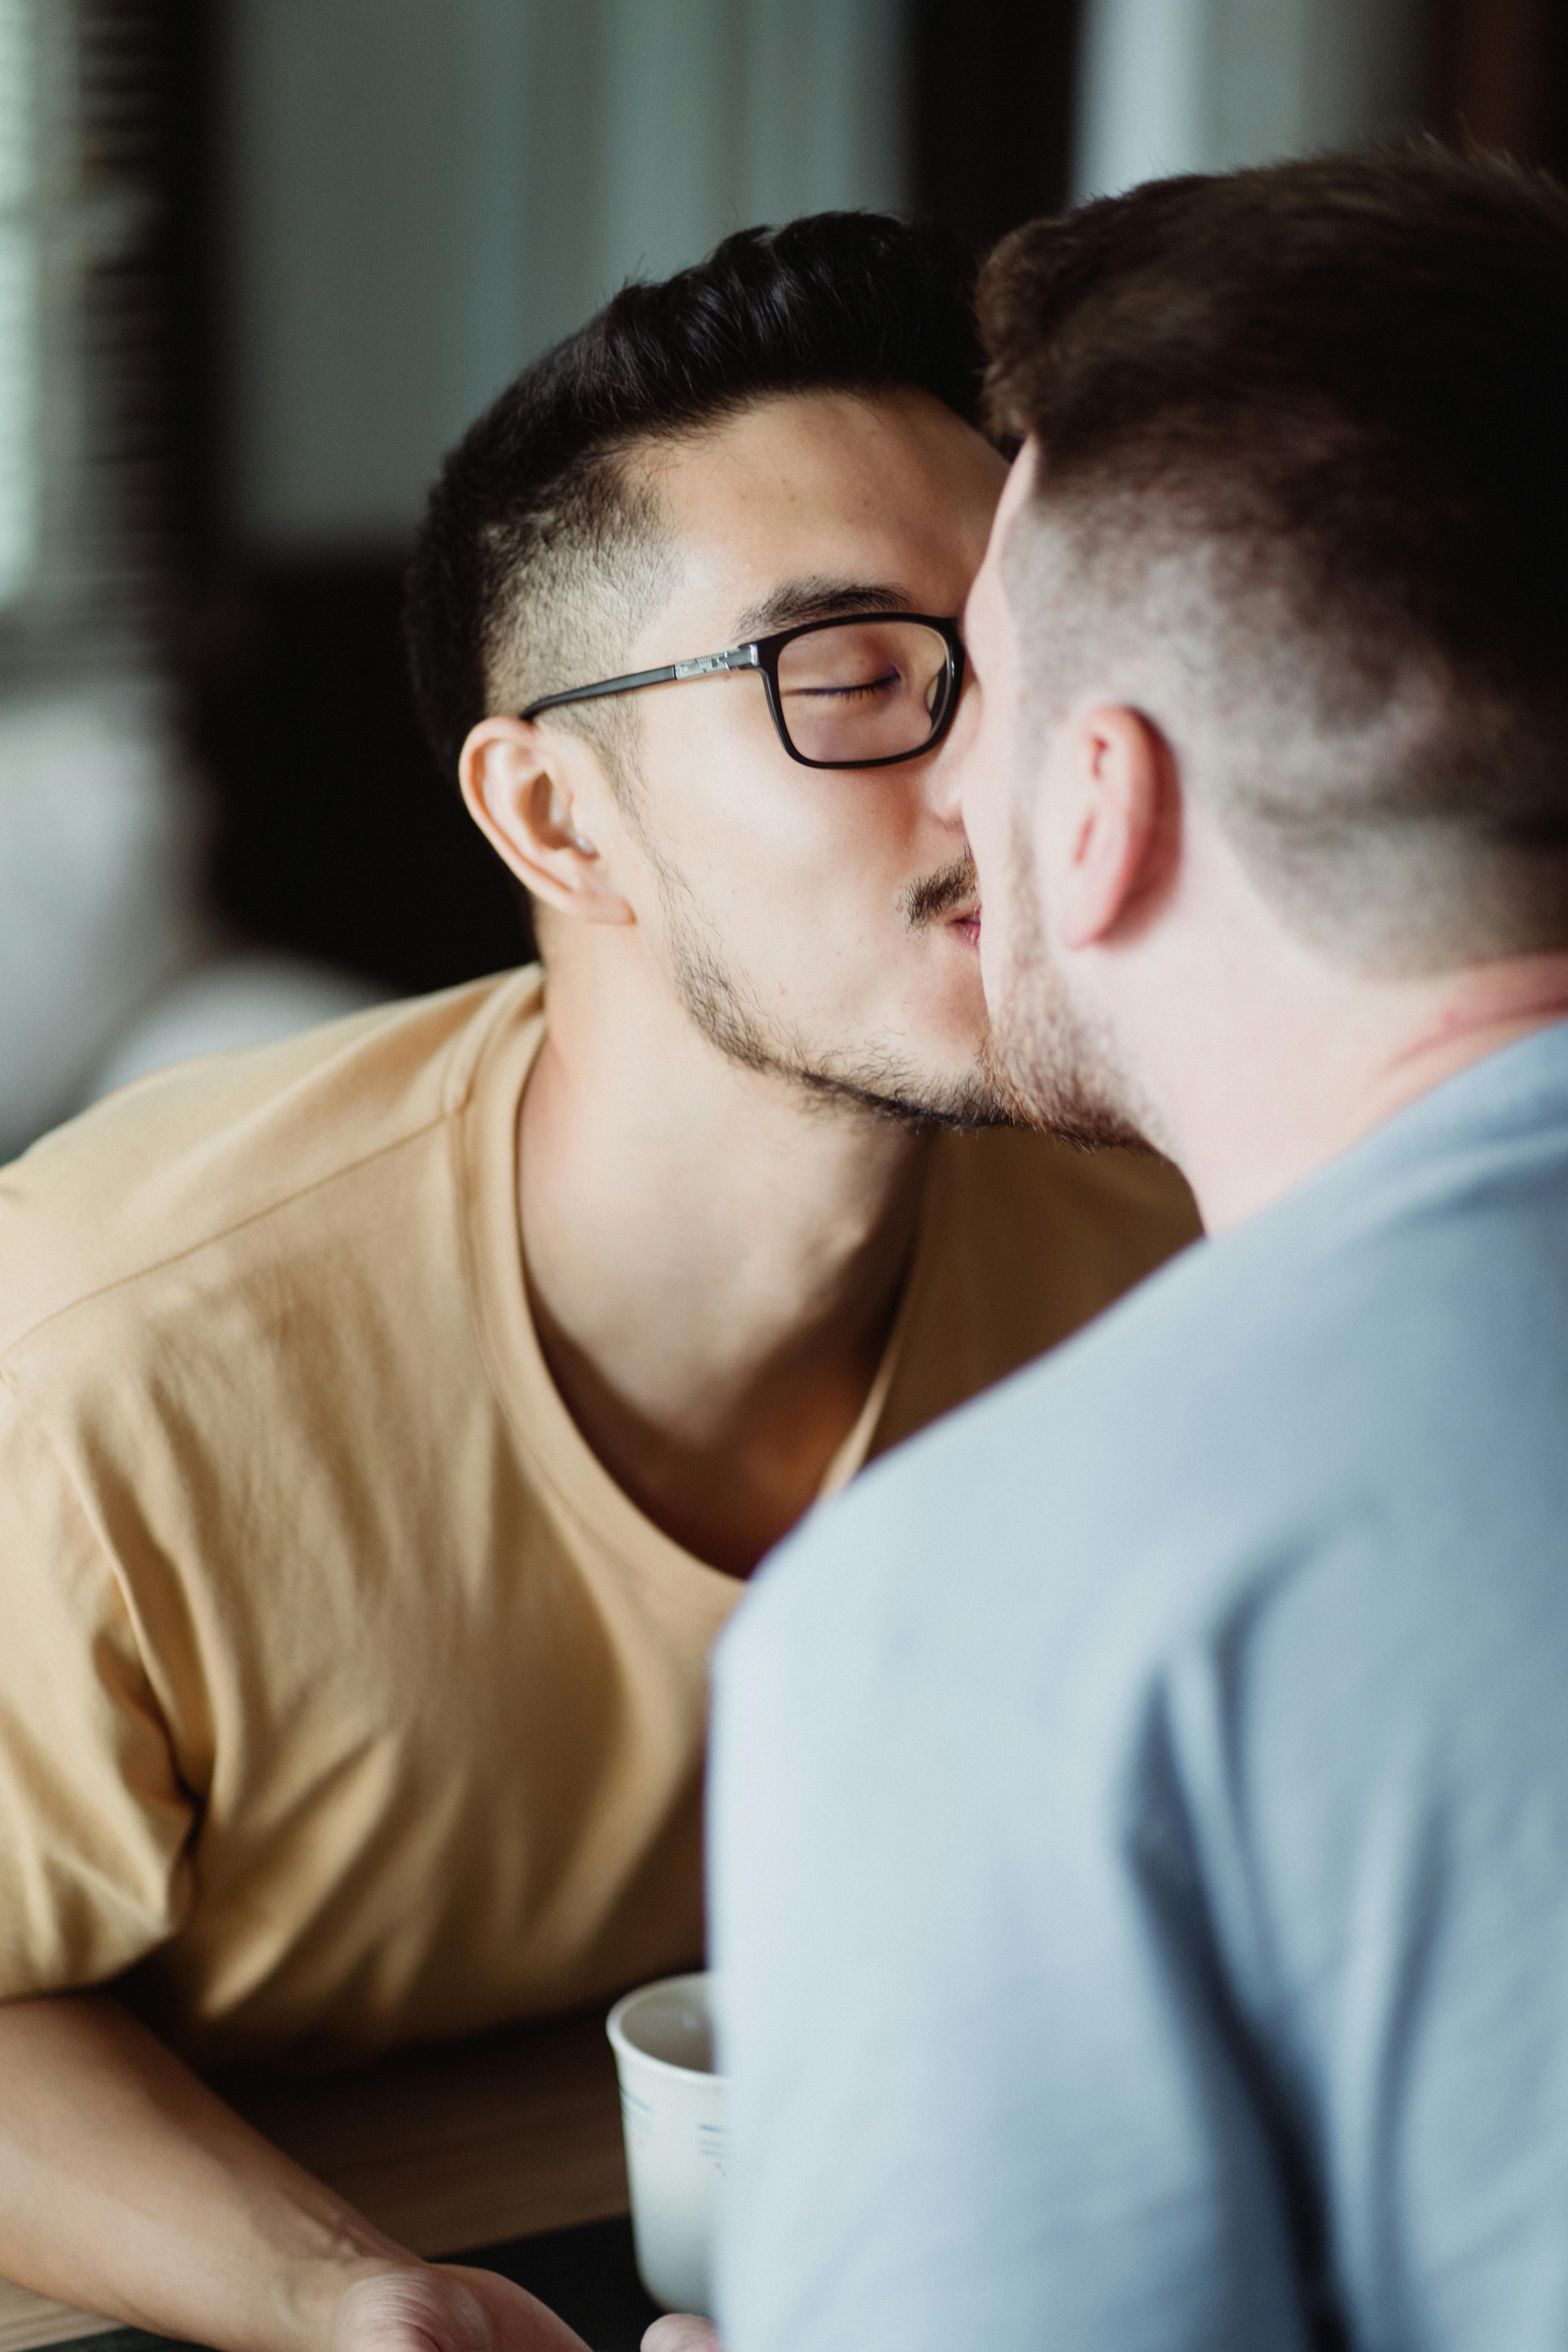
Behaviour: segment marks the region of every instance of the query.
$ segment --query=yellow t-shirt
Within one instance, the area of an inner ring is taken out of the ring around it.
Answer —
[[[329,2059],[572,2006],[690,1961],[700,1949],[700,1787],[708,1649],[743,1588],[667,1538],[615,1486],[583,1441],[548,1376],[527,1312],[516,1201],[516,1108],[544,1024],[540,975],[530,970],[152,1077],[59,1130],[0,1175],[0,1995],[127,1980],[159,2025],[195,2056]],[[1191,1198],[1166,1167],[1005,1132],[941,1139],[906,1298],[878,1382],[832,1479],[1070,1332],[1194,1233]]]

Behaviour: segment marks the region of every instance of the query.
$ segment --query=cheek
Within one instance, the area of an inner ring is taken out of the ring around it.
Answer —
[[[942,862],[942,848],[922,840],[920,793],[892,771],[863,774],[815,771],[792,761],[779,746],[755,681],[737,679],[727,692],[736,698],[753,688],[754,707],[732,700],[727,711],[717,709],[727,689],[719,688],[713,706],[676,736],[663,712],[658,732],[650,729],[645,769],[649,827],[662,854],[715,916],[728,904],[761,921],[803,905],[889,907],[914,872]]]
[[[1006,856],[1010,828],[1010,793],[1005,747],[995,726],[983,723],[964,765],[960,797],[964,829],[977,866],[983,900],[989,901],[997,896]]]
[[[808,852],[814,831],[814,788],[824,781],[790,761],[776,740],[758,680],[739,677],[704,682],[674,690],[663,706],[648,713],[645,768],[649,827],[660,849],[685,874],[741,875],[759,861],[795,865]]]

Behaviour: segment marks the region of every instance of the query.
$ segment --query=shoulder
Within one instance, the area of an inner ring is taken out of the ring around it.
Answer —
[[[1054,1280],[1077,1286],[1100,1304],[1109,1285],[1118,1293],[1196,1237],[1202,1227],[1191,1192],[1178,1171],[1160,1157],[1121,1150],[1083,1150],[1050,1136],[1001,1128],[973,1135],[950,1134],[940,1139],[932,1179],[941,1213],[950,1223],[951,1245],[1003,1255],[1016,1280],[1049,1263]]]
[[[0,1173],[0,1364],[42,1326],[99,1297],[140,1283],[238,1235],[265,1252],[268,1223],[291,1205],[328,1191],[439,1128],[465,1101],[496,1029],[538,1013],[539,976],[531,970],[353,1016],[273,1045],[199,1059],[148,1076],[56,1131]]]
[[[1482,1583],[1533,1607],[1558,1575],[1568,1522],[1568,1454],[1560,1429],[1568,1402],[1568,1191],[1542,1187],[1523,1163],[1507,1181],[1489,1164],[1484,1191],[1464,1169],[1421,1168],[1376,1186],[1346,1181],[1283,1203],[1234,1233],[1184,1253],[1068,1343],[868,1470],[786,1546],[759,1582],[758,1600],[807,1640],[902,1645],[943,1674],[972,1637],[994,1644],[999,1628],[1042,1653],[1081,1639],[1149,1658],[1316,1571],[1330,1559],[1354,1559],[1368,1601],[1410,1625],[1440,1606],[1472,1613]]]
[[[876,1441],[879,1453],[1060,1344],[1197,1237],[1201,1228],[1191,1192],[1169,1162],[1121,1150],[1085,1153],[1049,1137],[1011,1129],[941,1136],[932,1155],[921,1251],[913,1275],[900,1360]]]

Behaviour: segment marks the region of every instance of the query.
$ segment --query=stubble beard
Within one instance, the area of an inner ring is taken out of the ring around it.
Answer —
[[[768,1022],[739,977],[730,969],[682,878],[658,862],[673,984],[685,1011],[701,1034],[725,1056],[746,1069],[780,1079],[825,1113],[859,1112],[910,1127],[974,1129],[1016,1124],[1016,1116],[993,1076],[986,1039],[973,1071],[954,1079],[939,1078],[896,1053],[865,1048],[850,1053],[813,1049],[807,1038]],[[910,930],[935,924],[973,887],[973,862],[967,857],[909,887],[900,909]]]
[[[1142,1152],[1154,1151],[1110,1046],[1073,1002],[1051,955],[1035,873],[1032,847],[1020,815],[1015,817],[1009,859],[1008,950],[982,1058],[987,1088],[1005,1105],[1011,1119],[1085,1150],[1121,1148]]]

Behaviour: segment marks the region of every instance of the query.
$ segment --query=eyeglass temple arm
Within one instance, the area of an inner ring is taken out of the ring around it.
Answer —
[[[626,675],[542,698],[526,708],[519,716],[527,721],[548,709],[632,691],[660,684],[741,668],[759,667],[759,646],[751,642],[716,655],[705,656],[642,672]]]

